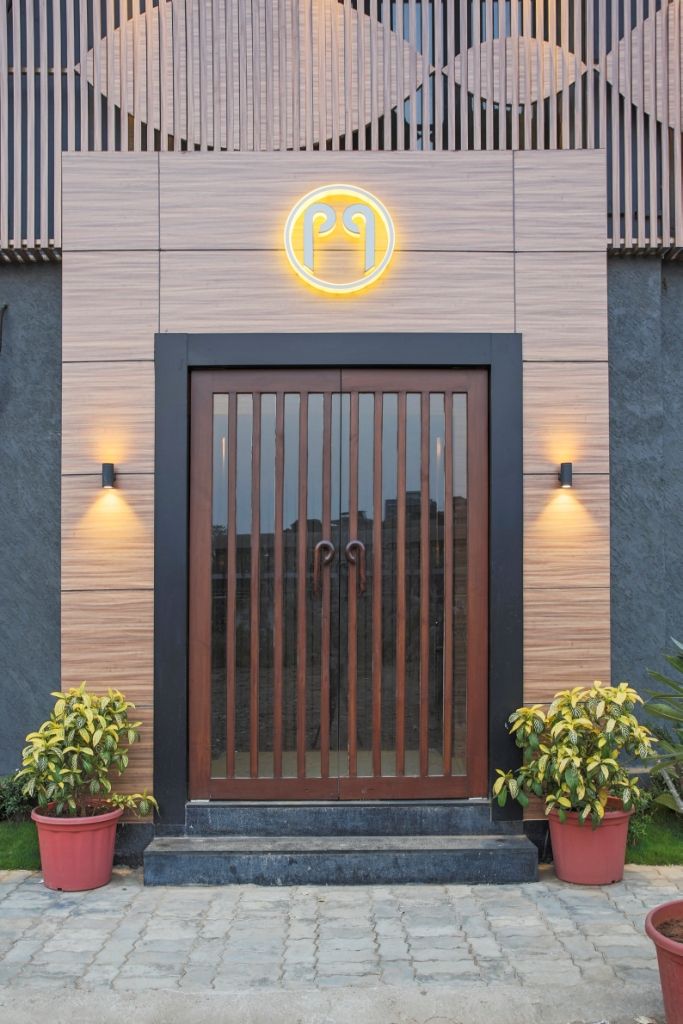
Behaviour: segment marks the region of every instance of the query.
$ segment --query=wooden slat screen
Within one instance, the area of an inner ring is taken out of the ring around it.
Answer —
[[[10,0],[0,6],[0,258],[58,258],[61,245],[60,152],[88,150],[462,150],[604,148],[608,151],[608,211],[606,244],[609,250],[678,256],[683,248],[682,121],[682,0],[418,0],[145,0]]]

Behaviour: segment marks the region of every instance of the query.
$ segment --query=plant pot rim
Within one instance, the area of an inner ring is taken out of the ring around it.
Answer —
[[[654,922],[656,917],[662,920],[673,918],[683,918],[683,898],[678,900],[668,901],[655,907],[648,913],[645,923],[645,930],[647,935],[657,946],[683,959],[683,943],[670,938],[659,932]]]
[[[58,816],[45,814],[41,813],[38,808],[34,808],[31,813],[31,818],[37,823],[68,827],[70,825],[77,825],[81,826],[94,825],[109,822],[117,819],[121,817],[123,813],[123,808],[115,808],[105,813],[86,816]]]
[[[626,811],[623,807],[606,810],[603,819],[596,827],[599,828],[608,821],[615,822],[626,817],[630,817],[634,812],[634,807]],[[557,824],[561,826],[569,824],[574,824],[578,822],[579,815],[579,811],[566,811],[567,820],[564,822],[559,821],[559,813],[553,809],[546,816]],[[589,817],[584,824],[591,827],[591,820]]]

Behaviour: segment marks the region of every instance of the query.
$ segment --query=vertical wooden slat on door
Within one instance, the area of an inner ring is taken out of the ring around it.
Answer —
[[[260,498],[261,446],[261,395],[255,391],[253,398],[251,480],[251,543],[250,566],[250,776],[255,779],[259,774],[259,697],[260,675]]]
[[[212,381],[208,376],[196,374],[191,381],[190,492],[192,496],[190,512],[189,561],[190,576],[189,587],[189,706],[191,727],[188,738],[190,771],[189,786],[190,800],[207,796],[206,787],[211,774],[211,565],[211,518],[212,474],[213,398]]]
[[[348,701],[347,706],[348,736],[348,773],[353,779],[357,774],[357,725],[358,639],[357,635],[358,607],[359,551],[355,549],[355,564],[348,564],[347,613],[347,664],[346,668]],[[354,388],[350,394],[349,453],[349,539],[356,539],[358,531],[358,498],[359,450],[358,446],[359,424],[359,401],[358,390]]]
[[[300,397],[299,423],[298,485],[297,562],[297,581],[296,585],[297,599],[297,688],[297,776],[301,779],[306,776],[306,738],[307,718],[306,711],[308,631],[307,627],[308,555],[307,521],[308,514],[308,394],[302,393]]]
[[[321,778],[329,778],[330,772],[330,666],[331,644],[331,590],[329,573],[324,572],[322,577],[321,652],[320,679],[320,728]],[[323,398],[322,513],[322,528],[323,538],[329,539],[331,532],[331,455],[332,395],[326,391]]]
[[[420,605],[419,619],[420,625],[419,650],[419,757],[420,775],[424,777],[429,773],[429,668],[430,564],[429,474],[430,452],[430,416],[429,393],[424,391],[420,397],[421,418],[420,463]]]
[[[486,626],[488,613],[488,441],[487,382],[484,374],[471,376],[467,394],[467,631],[467,698],[466,763],[471,794],[485,795],[488,787],[488,772],[486,735],[488,714],[486,690],[480,681],[488,679],[488,635]]]
[[[373,511],[372,546],[372,695],[372,771],[375,776],[380,776],[382,771],[382,683],[383,661],[382,610],[383,595],[382,556],[382,459],[383,437],[383,397],[380,391],[376,390],[373,396],[374,405],[373,420],[374,437],[373,443]]]
[[[454,535],[453,512],[453,393],[447,390],[444,397],[445,430],[444,439],[444,551],[443,576],[444,580],[443,633],[443,752],[442,771],[445,777],[452,775],[453,741],[453,633],[454,629],[453,608],[453,576],[454,562],[453,555]]]
[[[228,490],[227,513],[228,523],[226,557],[226,773],[228,778],[233,778],[235,774],[236,696],[236,594],[238,570],[237,563],[237,409],[238,396],[236,392],[230,392],[228,398]]]
[[[396,548],[396,613],[395,636],[396,664],[396,707],[395,711],[396,723],[396,776],[405,775],[405,738],[406,632],[407,619],[406,612],[406,416],[407,400],[405,391],[401,390],[398,395],[397,438],[397,505]]]
[[[283,543],[284,461],[284,414],[285,394],[279,390],[276,396],[275,448],[275,505],[274,528],[274,577],[273,642],[273,716],[274,720],[273,737],[273,769],[275,778],[282,778],[283,738],[283,672],[284,650],[284,556]]]

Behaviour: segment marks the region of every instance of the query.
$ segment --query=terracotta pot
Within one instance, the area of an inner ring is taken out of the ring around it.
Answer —
[[[82,891],[105,886],[111,879],[117,822],[123,813],[122,809],[116,809],[102,814],[86,817],[57,817],[45,815],[34,809],[31,815],[37,826],[42,870],[45,885],[51,889],[67,891]]]
[[[600,825],[594,829],[590,820],[581,826],[577,812],[569,812],[565,822],[561,823],[556,812],[549,813],[549,823],[555,870],[561,880],[576,884],[591,885],[603,885],[621,881],[623,877],[629,818],[634,811],[617,807],[607,810]]]
[[[655,944],[667,1024],[683,1024],[683,942],[676,941],[661,934],[657,929],[658,924],[673,918],[683,920],[683,899],[662,904],[650,911],[645,921],[645,931]]]

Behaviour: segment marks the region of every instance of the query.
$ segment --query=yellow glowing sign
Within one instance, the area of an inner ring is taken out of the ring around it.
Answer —
[[[333,294],[349,294],[366,288],[381,277],[391,261],[395,244],[395,231],[391,217],[382,203],[368,191],[350,185],[334,184],[313,190],[298,201],[288,216],[284,232],[285,250],[291,266],[302,279],[316,289]]]

